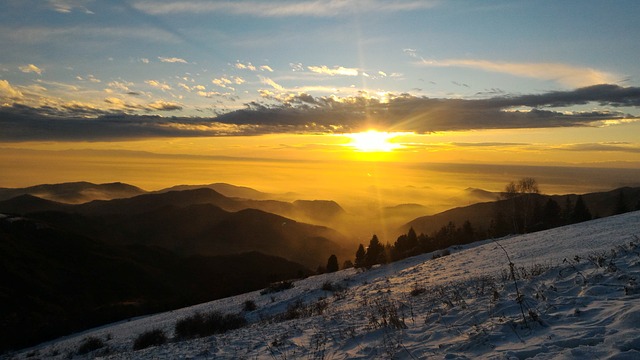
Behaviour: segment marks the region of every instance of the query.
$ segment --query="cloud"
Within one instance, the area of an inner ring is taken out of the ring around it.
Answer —
[[[307,94],[275,94],[265,91],[260,94],[264,97],[282,102],[282,106],[271,106],[252,102],[248,108],[219,116],[217,120],[227,123],[296,127],[300,131],[307,129],[329,132],[339,131],[358,131],[368,127],[375,127],[389,131],[411,131],[421,133],[462,130],[486,129],[541,128],[587,126],[603,126],[612,122],[616,123],[640,120],[640,118],[615,111],[568,112],[556,110],[552,108],[586,104],[593,102],[612,107],[640,106],[640,88],[631,87],[625,88],[614,85],[598,85],[571,91],[551,92],[544,94],[503,97],[475,100],[453,99],[435,99],[404,94],[388,94],[382,98],[377,98],[365,93],[355,96],[339,98],[334,96],[324,97],[312,97]],[[516,107],[527,107],[526,111],[511,110]]]
[[[169,90],[171,90],[171,86],[165,83],[161,83],[155,80],[148,80],[144,82],[153,87],[154,87],[158,88],[164,91]]]
[[[551,81],[553,81],[568,87],[582,87],[600,84],[614,83],[619,78],[613,74],[587,67],[575,66],[557,63],[520,63],[498,62],[483,60],[448,59],[439,61],[422,59],[421,64],[425,66],[438,67],[462,67],[478,69],[485,71],[503,73],[521,77],[525,77]],[[416,58],[415,52],[410,52],[405,49],[405,53]]]
[[[263,1],[206,1],[202,0],[168,1],[150,1],[138,1],[133,4],[135,8],[146,13],[155,15],[187,13],[192,14],[221,13],[221,14],[242,15],[258,17],[289,17],[302,16],[321,17],[344,16],[354,13],[393,12],[410,11],[433,8],[438,2],[437,1],[415,0],[397,0],[393,1],[379,0],[337,0],[321,1],[313,0],[292,2],[283,0]]]
[[[622,143],[583,143],[579,144],[573,144],[567,145],[557,148],[558,150],[583,152],[587,151],[606,152],[621,152],[636,153],[640,153],[640,146],[630,144]]]
[[[324,74],[332,76],[338,75],[349,76],[358,76],[358,69],[354,68],[346,68],[341,66],[337,66],[331,69],[324,65],[320,66],[308,66],[307,68],[311,71],[315,73]]]
[[[640,107],[640,88],[611,85],[599,85],[568,91],[558,91],[534,95],[502,96],[485,99],[446,99],[419,97],[408,94],[389,94],[379,95],[361,92],[351,96],[340,97],[336,96],[315,97],[305,92],[289,93],[271,79],[261,77],[262,82],[281,92],[261,91],[261,95],[271,103],[249,102],[245,108],[212,117],[165,117],[134,114],[138,112],[171,111],[183,109],[181,104],[160,100],[147,104],[128,103],[115,97],[105,99],[111,110],[78,102],[71,102],[58,105],[28,106],[15,103],[0,107],[0,141],[55,140],[85,140],[152,137],[250,135],[273,133],[340,133],[361,130],[372,127],[387,131],[426,133],[458,130],[571,127],[593,127],[625,122],[640,121],[639,117],[611,110],[620,107]],[[596,151],[636,151],[637,146],[619,143],[602,143],[566,147],[567,151],[591,150]],[[568,112],[557,107],[598,103],[610,110],[582,112]],[[0,93],[19,97],[19,93],[5,81],[0,81]],[[458,143],[458,146],[498,146],[513,145],[508,143],[486,143],[470,144]],[[203,92],[197,95],[208,97],[225,95]]]
[[[259,71],[257,70],[271,72],[275,71],[269,66],[267,65],[254,66],[251,62],[245,63],[239,62],[239,61],[234,64],[234,67],[240,70]]]
[[[122,91],[127,92],[131,91],[129,87],[135,85],[131,82],[121,81],[113,81],[108,83],[108,86],[111,88],[117,89]]]
[[[36,73],[39,75],[41,75],[43,71],[43,70],[33,64],[27,64],[29,65],[19,66],[19,69],[24,73]]]
[[[263,84],[268,85],[272,87],[277,90],[281,91],[285,91],[285,88],[282,86],[276,83],[276,82],[269,78],[261,76],[259,76],[260,79]]]
[[[238,62],[233,66],[236,68],[241,70],[245,70],[256,71],[257,69],[254,65],[250,63],[251,62],[245,64],[240,62]]]
[[[15,88],[6,80],[0,80],[0,101],[13,100],[13,101],[22,99],[24,97],[23,93],[19,90]]]
[[[222,78],[216,78],[212,80],[212,83],[218,86],[224,88],[232,90],[230,91],[235,91],[235,88],[231,86],[234,83],[238,83],[234,81],[234,78],[220,77]],[[244,82],[245,81],[241,79],[238,81],[242,81],[240,83]]]
[[[49,0],[47,1],[53,10],[60,13],[70,13],[76,9],[77,9],[87,14],[95,14],[85,6],[89,2],[86,0]]]
[[[158,57],[158,58],[161,62],[170,63],[182,63],[187,64],[189,63],[185,60],[181,58],[173,57]]]
[[[161,100],[158,100],[149,104],[148,103],[148,107],[155,110],[164,111],[171,111],[180,110],[183,108],[180,104],[173,102],[169,102]]]
[[[70,141],[101,141],[166,137],[220,136],[235,135],[250,135],[258,133],[253,126],[244,126],[219,123],[213,119],[195,118],[163,117],[155,115],[130,115],[115,111],[104,111],[78,103],[69,103],[66,107],[56,108],[41,107],[37,108],[15,104],[11,106],[0,107],[0,126],[3,130],[0,134],[0,141],[14,142],[19,141],[49,140]],[[151,104],[165,111],[175,109],[179,105],[162,101]],[[86,118],[90,113],[92,118]]]

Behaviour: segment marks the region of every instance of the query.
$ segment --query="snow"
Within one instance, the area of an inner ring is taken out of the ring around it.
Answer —
[[[640,211],[536,233],[486,241],[451,249],[451,255],[434,259],[427,254],[362,271],[350,269],[296,281],[293,288],[275,293],[261,295],[258,291],[173,311],[116,323],[43,344],[5,357],[19,359],[33,358],[180,359],[359,359],[382,358],[407,359],[464,359],[475,358],[498,359],[640,359]],[[243,313],[249,323],[245,327],[217,335],[185,341],[173,340],[176,322],[197,312],[204,313],[216,310],[225,313],[240,313],[246,300],[255,301],[258,310]],[[154,329],[162,329],[169,339],[168,343],[133,352],[132,347],[136,336]],[[106,347],[84,355],[75,353],[86,337],[96,337],[105,341]],[[301,317],[288,320],[282,315],[297,302]],[[321,290],[329,283],[339,291]],[[513,263],[513,278],[507,255]]]

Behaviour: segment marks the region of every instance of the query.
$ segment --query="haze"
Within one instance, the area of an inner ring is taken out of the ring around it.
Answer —
[[[422,205],[425,214],[489,199],[510,181],[525,176],[536,178],[544,193],[579,193],[640,185],[640,115],[638,1],[523,2],[487,1],[295,1],[152,1],[30,0],[3,2],[0,6],[0,159],[2,188],[82,180],[99,183],[123,181],[151,191],[179,184],[232,183],[289,198],[333,199],[352,212],[377,212],[386,207],[409,203]],[[390,146],[356,146],[353,134],[371,130],[397,135],[382,141]],[[481,196],[466,189],[477,188],[491,192]],[[374,221],[372,228],[385,226]]]

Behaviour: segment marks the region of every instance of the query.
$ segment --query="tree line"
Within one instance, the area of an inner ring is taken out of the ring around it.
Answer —
[[[408,232],[399,236],[393,244],[382,244],[374,233],[366,248],[361,243],[355,254],[355,262],[345,261],[343,268],[347,268],[353,266],[357,268],[368,268],[374,265],[388,263],[424,253],[428,253],[446,249],[451,246],[468,244],[476,241],[500,237],[511,234],[520,234],[548,229],[560,226],[587,221],[594,218],[582,196],[578,195],[573,203],[571,196],[566,197],[565,203],[561,205],[550,197],[541,196],[537,181],[532,178],[524,178],[518,181],[507,184],[495,205],[494,214],[488,228],[475,227],[468,219],[460,227],[451,221],[432,234],[416,233],[412,227]],[[622,189],[617,198],[614,214],[620,214],[634,210],[640,210],[640,200],[633,210],[628,207]]]

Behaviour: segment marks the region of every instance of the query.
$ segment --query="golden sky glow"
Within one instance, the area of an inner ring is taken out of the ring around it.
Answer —
[[[320,198],[389,205],[405,202],[421,203],[433,211],[464,203],[467,186],[499,192],[506,182],[525,176],[537,178],[544,193],[581,192],[640,185],[640,73],[638,2],[551,2],[545,7],[536,2],[459,1],[339,1],[239,0],[231,2],[159,0],[155,1],[21,0],[0,3],[0,187],[17,187],[66,181],[127,182],[152,191],[178,184],[232,183],[275,193],[296,192],[299,198]]]
[[[347,145],[358,151],[367,152],[388,152],[401,147],[402,145],[392,142],[393,139],[402,134],[403,133],[394,133],[382,132],[375,130],[369,130],[364,132],[346,134],[344,135],[352,140]]]

